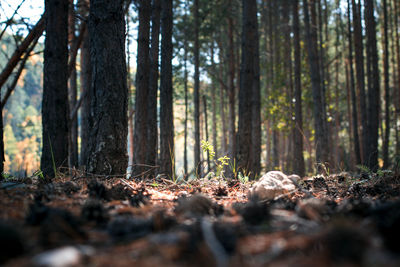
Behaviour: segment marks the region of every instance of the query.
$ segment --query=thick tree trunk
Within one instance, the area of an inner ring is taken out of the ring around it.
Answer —
[[[200,64],[199,57],[199,26],[200,22],[199,15],[199,0],[194,0],[194,50],[194,110],[194,142],[195,140],[194,149],[194,164],[195,172],[198,176],[202,177],[202,172],[200,164],[200,105],[199,92],[200,88],[199,65]]]
[[[324,113],[325,109],[323,106],[324,95],[321,86],[320,68],[319,63],[317,44],[317,36],[315,23],[310,26],[310,21],[308,1],[304,0],[304,15],[306,34],[306,38],[309,62],[311,77],[313,99],[314,101],[314,113],[315,135],[316,157],[316,162],[324,164],[329,161],[329,152],[328,135],[326,117]],[[311,17],[315,17],[315,3],[312,3],[311,8]]]
[[[305,169],[303,151],[303,125],[302,106],[301,75],[301,63],[300,32],[299,9],[299,1],[295,0],[293,4],[293,29],[294,37],[293,41],[294,51],[294,90],[295,108],[295,118],[293,132],[293,141],[294,145],[293,158],[293,171],[297,174],[302,177],[305,175]]]
[[[160,166],[160,173],[164,174],[171,178],[175,175],[174,156],[174,136],[173,113],[173,98],[172,75],[172,56],[173,51],[172,42],[173,14],[172,8],[173,8],[172,0],[163,0],[161,5],[162,9],[161,14],[161,32],[162,36],[161,49],[161,66],[160,89]]]
[[[43,86],[42,114],[43,132],[43,144],[41,160],[41,166],[44,176],[51,177],[56,177],[55,168],[64,167],[68,167],[68,120],[69,116],[68,97],[68,4],[68,0],[53,0],[55,1],[45,0],[46,24],[46,35],[44,55],[44,66],[43,75],[44,79]]]
[[[157,122],[157,102],[158,80],[158,76],[159,66],[158,62],[159,54],[159,41],[160,21],[160,17],[161,7],[160,0],[153,0],[152,7],[152,14],[151,39],[150,62],[149,88],[147,110],[148,108],[147,131],[147,139],[146,160],[146,164],[152,166],[156,166],[157,154],[158,127]],[[155,173],[153,170],[150,174],[154,175]]]
[[[149,40],[150,26],[151,6],[151,2],[147,0],[139,0],[139,20],[138,43],[137,63],[136,84],[135,109],[134,138],[134,150],[132,172],[132,177],[144,175],[147,168],[143,166],[146,162],[146,158],[148,146],[147,141],[148,132],[147,125],[148,116],[149,80],[150,65],[149,56]]]
[[[237,165],[242,171],[254,173],[252,169],[252,143],[253,135],[252,130],[254,113],[258,110],[252,108],[252,102],[254,99],[251,95],[255,93],[255,87],[260,86],[255,83],[257,74],[259,74],[255,68],[257,60],[255,59],[258,54],[255,49],[258,49],[257,14],[257,5],[255,0],[243,0],[243,15],[242,38],[242,53],[241,72],[239,96],[239,119],[237,137]]]
[[[125,57],[125,27],[123,7],[124,0],[107,1],[97,0],[91,0],[90,4],[89,27],[91,61],[92,71],[92,81],[89,94],[91,98],[90,121],[89,125],[90,129],[88,156],[88,172],[100,175],[125,175],[128,161],[127,152],[127,137],[128,125],[127,116],[128,102],[127,75]]]
[[[366,156],[368,156],[365,160],[366,165],[372,170],[377,170],[378,166],[378,132],[379,124],[380,102],[380,90],[379,75],[378,56],[376,34],[376,23],[374,13],[374,0],[365,0],[365,18],[367,42],[367,63],[369,60],[369,64],[368,87],[368,114],[367,112],[368,128],[367,151]]]

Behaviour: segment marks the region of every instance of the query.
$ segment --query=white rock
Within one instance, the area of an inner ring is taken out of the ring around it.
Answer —
[[[83,260],[85,256],[88,256],[94,253],[93,248],[85,246],[75,247],[71,246],[68,246],[44,252],[37,255],[32,259],[33,266],[54,267],[62,267],[81,266]]]
[[[266,200],[273,199],[278,196],[291,191],[296,188],[295,183],[301,178],[296,175],[290,175],[289,177],[283,173],[279,171],[270,171],[262,176],[259,181],[254,184],[250,189],[248,193],[249,197],[258,197],[259,200]]]

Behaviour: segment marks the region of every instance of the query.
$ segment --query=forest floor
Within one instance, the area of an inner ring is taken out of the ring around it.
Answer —
[[[389,172],[378,175],[352,175],[345,173],[325,177],[319,176],[306,178],[298,182],[301,188],[274,200],[261,202],[247,199],[247,192],[252,183],[243,184],[235,180],[198,180],[182,186],[166,180],[139,182],[116,178],[106,180],[78,177],[58,178],[47,184],[39,178],[16,180],[7,180],[0,183],[0,265],[9,266],[323,266],[400,266],[400,176]]]

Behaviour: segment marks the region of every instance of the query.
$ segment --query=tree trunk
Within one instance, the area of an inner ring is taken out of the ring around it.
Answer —
[[[199,91],[200,87],[199,66],[200,62],[199,61],[199,26],[200,22],[199,17],[199,0],[194,0],[194,50],[194,110],[194,129],[195,127],[194,136],[194,142],[195,140],[194,149],[194,161],[195,173],[200,177],[202,176],[202,172],[200,164],[200,114]]]
[[[390,166],[389,157],[389,151],[390,117],[390,108],[391,102],[390,104],[389,79],[389,52],[388,29],[388,23],[387,4],[387,0],[383,0],[383,15],[384,19],[383,28],[383,61],[384,83],[384,88],[385,110],[385,115],[384,119],[385,123],[385,129],[383,141],[383,168],[386,169]]]
[[[71,61],[72,69],[71,75],[69,77],[69,107],[75,107],[77,100],[77,82],[76,59],[76,55],[74,58],[72,54],[75,51],[72,51],[73,43],[76,42],[76,36],[75,31],[76,23],[74,5],[72,0],[69,0],[69,31],[70,55],[69,57]],[[78,124],[77,115],[76,113],[70,122],[69,129],[69,167],[78,167]]]
[[[251,145],[252,143],[251,154],[251,162],[252,164],[251,169],[253,178],[257,177],[260,173],[261,169],[261,111],[260,78],[260,70],[259,47],[259,36],[258,32],[257,9],[257,3],[256,1],[254,9],[252,12],[254,17],[250,18],[252,25],[254,33],[253,39],[254,43],[254,55],[253,53],[254,61],[254,67],[252,97],[251,103],[252,109],[252,138]]]
[[[311,77],[313,99],[314,101],[314,113],[315,135],[316,157],[316,162],[324,164],[329,161],[329,152],[328,135],[326,117],[324,113],[325,109],[323,106],[324,95],[321,86],[321,82],[319,60],[318,56],[316,27],[315,23],[310,24],[308,1],[304,0],[304,15],[306,35],[306,39],[308,54]],[[311,6],[311,17],[315,17],[315,3],[313,2]],[[314,18],[312,22],[316,22]]]
[[[125,175],[128,161],[127,152],[127,132],[128,128],[127,113],[128,105],[127,101],[128,97],[126,64],[125,59],[125,27],[123,7],[124,0],[109,1],[91,0],[90,5],[89,25],[90,49],[92,72],[92,81],[89,94],[91,99],[89,128],[90,127],[88,158],[88,172],[99,175]]]
[[[163,0],[161,5],[162,9],[161,14],[161,31],[162,35],[161,50],[161,67],[160,90],[160,169],[160,173],[164,174],[171,178],[175,175],[174,157],[174,136],[173,113],[173,99],[172,76],[172,58],[173,54],[172,39],[173,17],[172,5],[172,0]]]
[[[380,88],[379,79],[378,56],[376,34],[376,25],[374,13],[374,0],[365,0],[365,18],[367,42],[367,60],[369,68],[368,69],[368,111],[367,116],[368,126],[367,151],[365,161],[366,165],[372,170],[376,171],[378,167],[378,132],[379,124],[380,102]]]
[[[395,101],[399,107],[396,113],[397,117],[399,117],[400,115],[400,43],[399,26],[399,22],[400,10],[398,1],[394,0],[394,20],[395,38],[396,42],[395,43],[396,50],[397,72],[397,85],[395,91],[399,92]],[[400,131],[400,127],[396,121],[396,135],[397,139],[396,144],[396,155],[399,155],[400,151],[400,139],[398,136],[398,132]]]
[[[151,6],[151,2],[147,0],[142,0],[138,2],[139,4],[139,20],[138,43],[137,61],[136,84],[135,109],[134,136],[134,151],[133,160],[134,164],[132,167],[132,176],[143,176],[146,172],[147,168],[142,165],[146,164],[146,159],[148,146],[147,142],[148,132],[147,126],[149,117],[148,118],[149,78],[150,67],[149,54],[149,38],[150,26]]]
[[[218,66],[218,75],[219,85],[220,107],[220,114],[222,127],[221,154],[224,155],[227,153],[227,129],[226,124],[225,103],[225,88],[223,71],[224,65],[222,62],[224,62],[223,54],[224,52],[220,38],[218,41],[219,53],[219,59],[220,63]]]
[[[55,0],[53,1],[45,0],[46,24],[46,34],[44,54],[43,87],[42,114],[43,132],[43,144],[41,160],[41,169],[45,177],[56,177],[56,168],[68,166],[68,120],[69,116],[68,97],[68,4],[68,0]]]
[[[188,173],[188,169],[187,150],[187,146],[188,126],[188,76],[187,64],[188,48],[188,44],[186,39],[185,37],[184,44],[184,90],[185,106],[185,110],[184,131],[184,172],[186,176]],[[185,12],[185,20],[187,20],[187,15]],[[185,29],[185,33],[186,31],[188,29]]]
[[[151,39],[150,62],[149,88],[148,95],[148,102],[147,107],[148,111],[147,128],[147,139],[146,160],[146,164],[152,166],[156,166],[157,154],[158,127],[157,122],[157,102],[158,80],[158,76],[159,66],[158,62],[159,54],[159,42],[160,20],[160,15],[161,9],[160,0],[153,0],[152,7],[152,14]],[[150,174],[154,175],[156,173],[152,170]]]
[[[89,122],[91,97],[90,90],[92,77],[91,68],[91,64],[89,42],[89,34],[86,30],[81,49],[81,56],[80,60],[81,68],[80,76],[81,96],[83,99],[81,110],[81,139],[80,162],[80,166],[86,166],[88,159],[88,148],[90,132]]]
[[[347,1],[348,7],[347,11],[348,15],[348,37],[349,45],[348,43],[349,49],[349,59],[350,81],[350,85],[352,104],[352,113],[353,131],[354,149],[356,164],[361,164],[361,155],[360,146],[358,120],[358,111],[356,95],[354,76],[353,61],[353,46],[352,42],[351,21],[350,0]]]
[[[365,81],[363,46],[363,41],[360,11],[360,4],[355,2],[355,0],[352,0],[353,19],[354,35],[355,60],[356,68],[357,94],[359,104],[357,108],[359,111],[359,115],[358,120],[361,124],[361,136],[359,133],[361,147],[360,145],[361,162],[364,163],[366,156],[365,157],[367,142],[367,110],[366,106],[365,85]]]
[[[229,46],[228,44],[229,54],[228,60],[229,62],[229,77],[228,88],[229,110],[229,147],[228,152],[229,150],[228,156],[229,154],[230,159],[233,159],[235,154],[236,140],[235,117],[235,86],[234,82],[235,78],[235,61],[234,44],[233,32],[234,30],[233,19],[232,16],[234,15],[232,13],[228,15],[228,34]],[[232,12],[232,8],[229,9]]]
[[[215,158],[218,158],[219,152],[218,154],[217,134],[217,120],[216,115],[217,117],[216,100],[216,92],[215,79],[212,79],[211,83],[212,113],[212,125],[213,145],[215,153]],[[215,74],[215,68],[214,55],[215,57],[214,50],[214,43],[212,40],[210,52],[211,52],[211,69]]]
[[[204,121],[204,126],[205,136],[205,140],[209,140],[208,125],[207,107],[207,102],[206,95],[203,95],[203,103]],[[210,162],[211,164],[209,151],[208,149],[206,154],[207,156],[207,173],[209,172],[211,167]]]
[[[302,96],[301,81],[301,62],[300,33],[299,10],[299,1],[295,0],[293,4],[293,29],[294,37],[293,41],[294,51],[294,83],[295,87],[294,91],[295,105],[295,119],[293,131],[293,141],[294,145],[293,158],[293,171],[297,174],[302,177],[305,175],[305,171],[303,151],[303,129],[302,106],[302,101],[301,94]]]
[[[237,137],[237,166],[244,172],[251,172],[254,174],[251,154],[252,152],[252,139],[253,135],[252,130],[253,117],[256,110],[252,108],[252,100],[255,100],[252,96],[255,92],[257,71],[255,69],[256,62],[259,62],[254,58],[259,54],[255,51],[258,47],[257,40],[258,42],[257,21],[257,6],[255,0],[243,0],[243,15],[242,38],[242,55],[239,97],[239,119]]]

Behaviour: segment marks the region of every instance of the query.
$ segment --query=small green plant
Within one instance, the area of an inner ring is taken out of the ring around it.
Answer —
[[[318,171],[323,173],[323,176],[329,177],[330,175],[330,170],[328,164],[329,163],[326,163],[318,162],[316,165]]]
[[[365,165],[363,165],[359,164],[361,165],[356,165],[356,166],[360,171],[360,172],[368,174],[372,174],[372,172],[370,168]]]
[[[4,173],[3,171],[2,176],[2,178],[6,180],[9,179],[13,178],[13,175],[12,175],[8,173]]]
[[[245,175],[243,175],[240,171],[238,174],[238,178],[241,183],[244,184],[248,183],[249,179],[249,176]]]
[[[236,164],[236,159],[233,159],[233,163],[231,160],[229,163],[229,165],[234,177],[232,178],[236,179],[238,176],[238,172]]]
[[[224,166],[228,166],[229,164],[229,160],[230,158],[225,155],[225,156],[219,158],[215,161],[214,159],[214,161],[216,168],[216,176],[222,178],[224,178]],[[203,151],[204,152],[208,152],[210,156],[210,160],[213,160],[215,156],[215,153],[214,148],[212,144],[206,140],[202,140],[201,143],[201,147]]]
[[[33,176],[35,176],[41,179],[44,179],[44,177],[43,173],[40,169],[36,171],[33,173]]]

